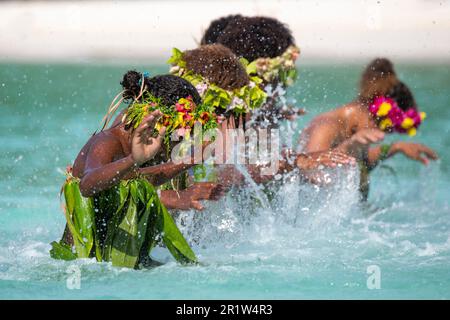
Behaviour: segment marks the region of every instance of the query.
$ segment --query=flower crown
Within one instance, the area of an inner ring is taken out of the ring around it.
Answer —
[[[264,81],[257,76],[250,76],[250,83],[247,85],[235,90],[226,90],[210,82],[202,76],[186,69],[186,63],[183,59],[183,52],[176,48],[172,48],[172,55],[166,63],[173,65],[169,72],[183,78],[194,85],[202,98],[203,103],[216,109],[218,108],[227,111],[231,111],[237,114],[247,113],[262,106],[266,99],[267,95],[258,85]]]
[[[203,132],[217,127],[217,118],[212,108],[204,104],[196,105],[191,96],[179,99],[175,105],[169,106],[164,105],[159,98],[155,97],[146,91],[143,95],[142,100],[133,102],[128,108],[122,119],[126,126],[137,128],[141,123],[145,116],[153,111],[157,110],[161,111],[163,115],[156,125],[154,130],[159,130],[162,126],[166,126],[166,134],[164,138],[165,145],[169,148],[170,139],[173,132],[177,132],[179,136],[184,136],[184,133],[191,130],[196,122],[201,122]]]
[[[382,96],[374,98],[373,102],[369,107],[370,112],[378,121],[378,125],[381,130],[390,130],[399,133],[406,133],[411,136],[415,135],[420,124],[426,117],[425,112],[420,112],[412,107],[405,111],[402,110],[393,99]]]
[[[285,86],[289,86],[293,84],[297,76],[297,71],[295,67],[295,62],[300,54],[300,49],[292,44],[285,51],[282,55],[272,58],[259,58],[249,63],[246,59],[242,58],[241,61],[246,67],[248,75],[256,75],[268,82],[277,81],[281,82]]]

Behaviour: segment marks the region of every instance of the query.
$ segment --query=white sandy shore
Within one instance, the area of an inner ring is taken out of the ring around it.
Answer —
[[[113,60],[134,59],[141,60],[166,58],[174,46],[185,49],[194,47],[202,32],[213,18],[234,13],[249,15],[267,15],[275,17],[289,24],[302,50],[303,59],[341,59],[346,60],[365,59],[380,55],[384,55],[396,59],[430,61],[443,60],[450,61],[450,1],[399,0],[395,1],[374,0],[335,1],[331,0],[311,1],[198,1],[53,1],[0,2],[0,60],[41,61],[75,61],[89,59]]]

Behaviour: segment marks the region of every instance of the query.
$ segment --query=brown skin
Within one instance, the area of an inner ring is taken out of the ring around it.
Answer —
[[[189,189],[179,191],[171,190],[161,191],[161,201],[167,206],[165,207],[181,210],[185,210],[194,209],[200,211],[204,209],[203,205],[200,202],[200,200],[211,200],[216,201],[223,197],[227,190],[223,185],[214,183],[206,182],[198,182],[187,188]]]
[[[282,150],[281,158],[278,164],[278,171],[271,175],[262,175],[261,171],[264,167],[259,165],[251,164],[247,164],[246,168],[253,180],[257,183],[265,183],[273,179],[276,174],[281,174],[289,172],[297,168],[300,170],[302,174],[310,170],[316,169],[320,166],[333,168],[339,165],[353,165],[356,163],[353,157],[349,156],[342,152],[328,150],[315,152],[296,154],[290,150]],[[237,185],[241,184],[245,181],[244,177],[234,165],[228,164],[220,165],[219,178],[222,184],[226,186]],[[225,129],[230,129],[243,128],[243,121],[240,117],[237,126],[234,117],[230,117],[221,123],[221,130],[224,136]],[[288,159],[294,159],[293,164],[292,165]]]
[[[203,45],[196,49],[185,51],[182,56],[186,63],[187,69],[201,75],[220,87],[228,90],[237,89],[249,83],[249,79],[244,67],[236,56],[231,50],[219,44]],[[333,166],[337,164],[349,164],[354,160],[345,155],[334,155],[329,153],[305,155],[291,155],[290,159],[295,159],[296,165],[291,165],[286,157],[280,160],[279,165],[279,173],[287,172],[292,170],[296,167],[302,168],[316,167],[321,164],[325,166]],[[268,99],[262,108],[272,115],[267,120],[272,121],[284,119],[293,120],[299,115],[304,113],[303,109],[297,110],[293,107],[283,108],[283,110],[279,110],[276,102],[279,97],[275,95]],[[220,182],[228,186],[242,183],[244,178],[234,165],[228,165],[220,164]],[[273,179],[274,175],[261,175],[262,167],[254,165],[246,165],[247,169],[255,182],[260,183]],[[238,121],[240,124],[236,125],[234,116],[229,116],[225,119],[223,116],[221,129],[223,133],[227,129],[243,128],[243,120],[242,116]],[[223,158],[221,162],[225,162],[224,156],[217,154],[216,158]],[[246,121],[250,120],[252,114],[246,114]],[[272,127],[278,127],[274,122]],[[277,83],[273,83],[274,88]],[[256,119],[256,121],[261,121],[261,119]]]
[[[431,160],[437,160],[438,156],[436,152],[430,148],[420,143],[406,142],[399,141],[394,143],[391,147],[388,153],[388,158],[396,154],[400,153],[410,159],[423,163],[424,165],[428,165]],[[377,146],[369,149],[369,159],[372,159],[372,164],[377,164],[381,151],[381,146]]]
[[[161,115],[160,111],[155,111],[144,119],[141,125],[135,131],[128,130],[121,124],[103,131],[91,137],[76,158],[73,168],[73,176],[80,178],[80,190],[83,196],[90,197],[101,191],[109,189],[123,179],[130,179],[143,174],[153,185],[161,185],[194,165],[192,164],[176,164],[169,162],[149,167],[140,167],[157,155],[160,151],[165,129],[161,129],[157,138],[149,135]],[[189,188],[181,191],[176,197],[169,191],[161,191],[162,202],[170,209],[179,209],[184,210],[192,208],[196,209],[200,207],[195,201],[218,198],[223,192],[223,187],[216,184],[203,184],[199,185],[195,184]],[[188,193],[191,200],[186,202]]]
[[[301,135],[300,140],[305,143],[304,151],[308,153],[332,150],[338,151],[354,157],[359,161],[363,161],[368,168],[372,169],[377,165],[380,159],[381,147],[377,146],[371,147],[371,144],[380,142],[385,138],[385,133],[378,128],[376,123],[370,114],[366,106],[358,102],[353,102],[320,115],[313,119]],[[439,157],[433,150],[426,146],[418,143],[400,142],[396,142],[392,144],[387,156],[390,157],[396,154],[401,153],[411,159],[422,162],[424,164],[428,164],[430,160],[435,160]]]
[[[145,162],[153,158],[160,150],[165,129],[164,127],[157,138],[150,137],[148,133],[153,128],[160,113],[154,112],[146,118],[138,128],[132,133],[121,125],[101,132],[91,137],[75,160],[73,168],[73,174],[80,179],[80,190],[84,196],[92,196],[101,191],[108,189],[114,185],[119,181],[127,177],[135,176],[139,167]]]

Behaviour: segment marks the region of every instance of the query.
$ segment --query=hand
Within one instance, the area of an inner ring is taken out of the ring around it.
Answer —
[[[364,129],[355,133],[350,139],[352,143],[358,145],[362,146],[366,146],[372,144],[377,143],[383,140],[385,135],[384,132],[378,129]]]
[[[245,183],[245,178],[242,173],[238,170],[235,165],[229,164],[224,164],[216,168],[218,176],[217,178],[218,180],[224,188],[230,188],[233,186],[241,186]],[[255,166],[247,165],[247,169],[251,176],[254,177],[253,172]],[[259,182],[254,181],[257,183]]]
[[[328,151],[324,151],[316,152],[305,154],[300,154],[296,160],[296,164],[299,169],[304,171],[317,169],[320,166],[331,168],[335,168],[339,165],[355,165],[356,163],[355,158],[340,152],[332,150]]]
[[[164,201],[172,209],[184,210],[195,209],[200,211],[204,209],[199,200],[211,200],[216,201],[223,197],[227,190],[220,184],[213,183],[207,182],[199,182],[194,184],[186,189],[178,192],[170,190],[171,191],[163,191],[168,195],[170,192],[170,200]]]
[[[161,147],[166,128],[164,127],[161,128],[157,137],[153,137],[153,132],[155,125],[159,119],[162,114],[159,110],[153,112],[149,115],[144,118],[142,122],[132,135],[131,146],[131,154],[133,159],[137,165],[141,165],[151,159],[157,154]]]
[[[364,129],[357,132],[348,139],[337,148],[337,150],[344,152],[353,156],[359,159],[362,159],[364,154],[368,152],[370,144],[376,143],[382,141],[384,138],[384,132],[378,129]]]
[[[184,190],[190,200],[190,207],[199,210],[203,210],[204,208],[198,200],[209,200],[216,201],[223,197],[227,191],[225,187],[220,184],[208,182],[198,182]]]
[[[432,149],[422,144],[417,143],[401,142],[397,142],[392,145],[391,149],[393,153],[401,152],[407,157],[414,160],[421,162],[425,165],[428,165],[429,160],[437,160],[438,156]]]

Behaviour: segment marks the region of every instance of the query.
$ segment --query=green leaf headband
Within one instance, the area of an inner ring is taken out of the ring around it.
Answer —
[[[245,58],[241,58],[241,62],[245,65],[248,75],[256,75],[264,80],[264,81],[269,83],[275,81],[279,81],[285,86],[291,86],[296,79],[297,75],[297,71],[295,67],[295,62],[300,54],[300,49],[294,45],[288,47],[282,55],[272,58],[259,58],[249,63]]]
[[[250,76],[250,84],[234,90],[226,90],[210,82],[202,76],[186,69],[186,63],[183,59],[183,52],[176,48],[172,48],[172,55],[166,63],[173,65],[169,72],[183,78],[194,85],[202,98],[204,104],[227,111],[231,111],[237,114],[247,113],[262,106],[268,96],[259,85],[264,81],[257,75]]]
[[[196,122],[201,123],[203,132],[217,127],[217,118],[214,113],[214,109],[204,103],[199,104],[195,104],[191,96],[184,98],[180,98],[176,104],[170,106],[164,105],[160,99],[155,97],[148,92],[145,92],[141,101],[134,101],[127,109],[122,119],[126,126],[137,128],[141,123],[145,116],[158,109],[163,115],[154,128],[158,131],[164,125],[167,129],[164,141],[169,150],[171,134],[175,131],[178,131],[179,135],[183,136],[185,132],[193,128]]]

